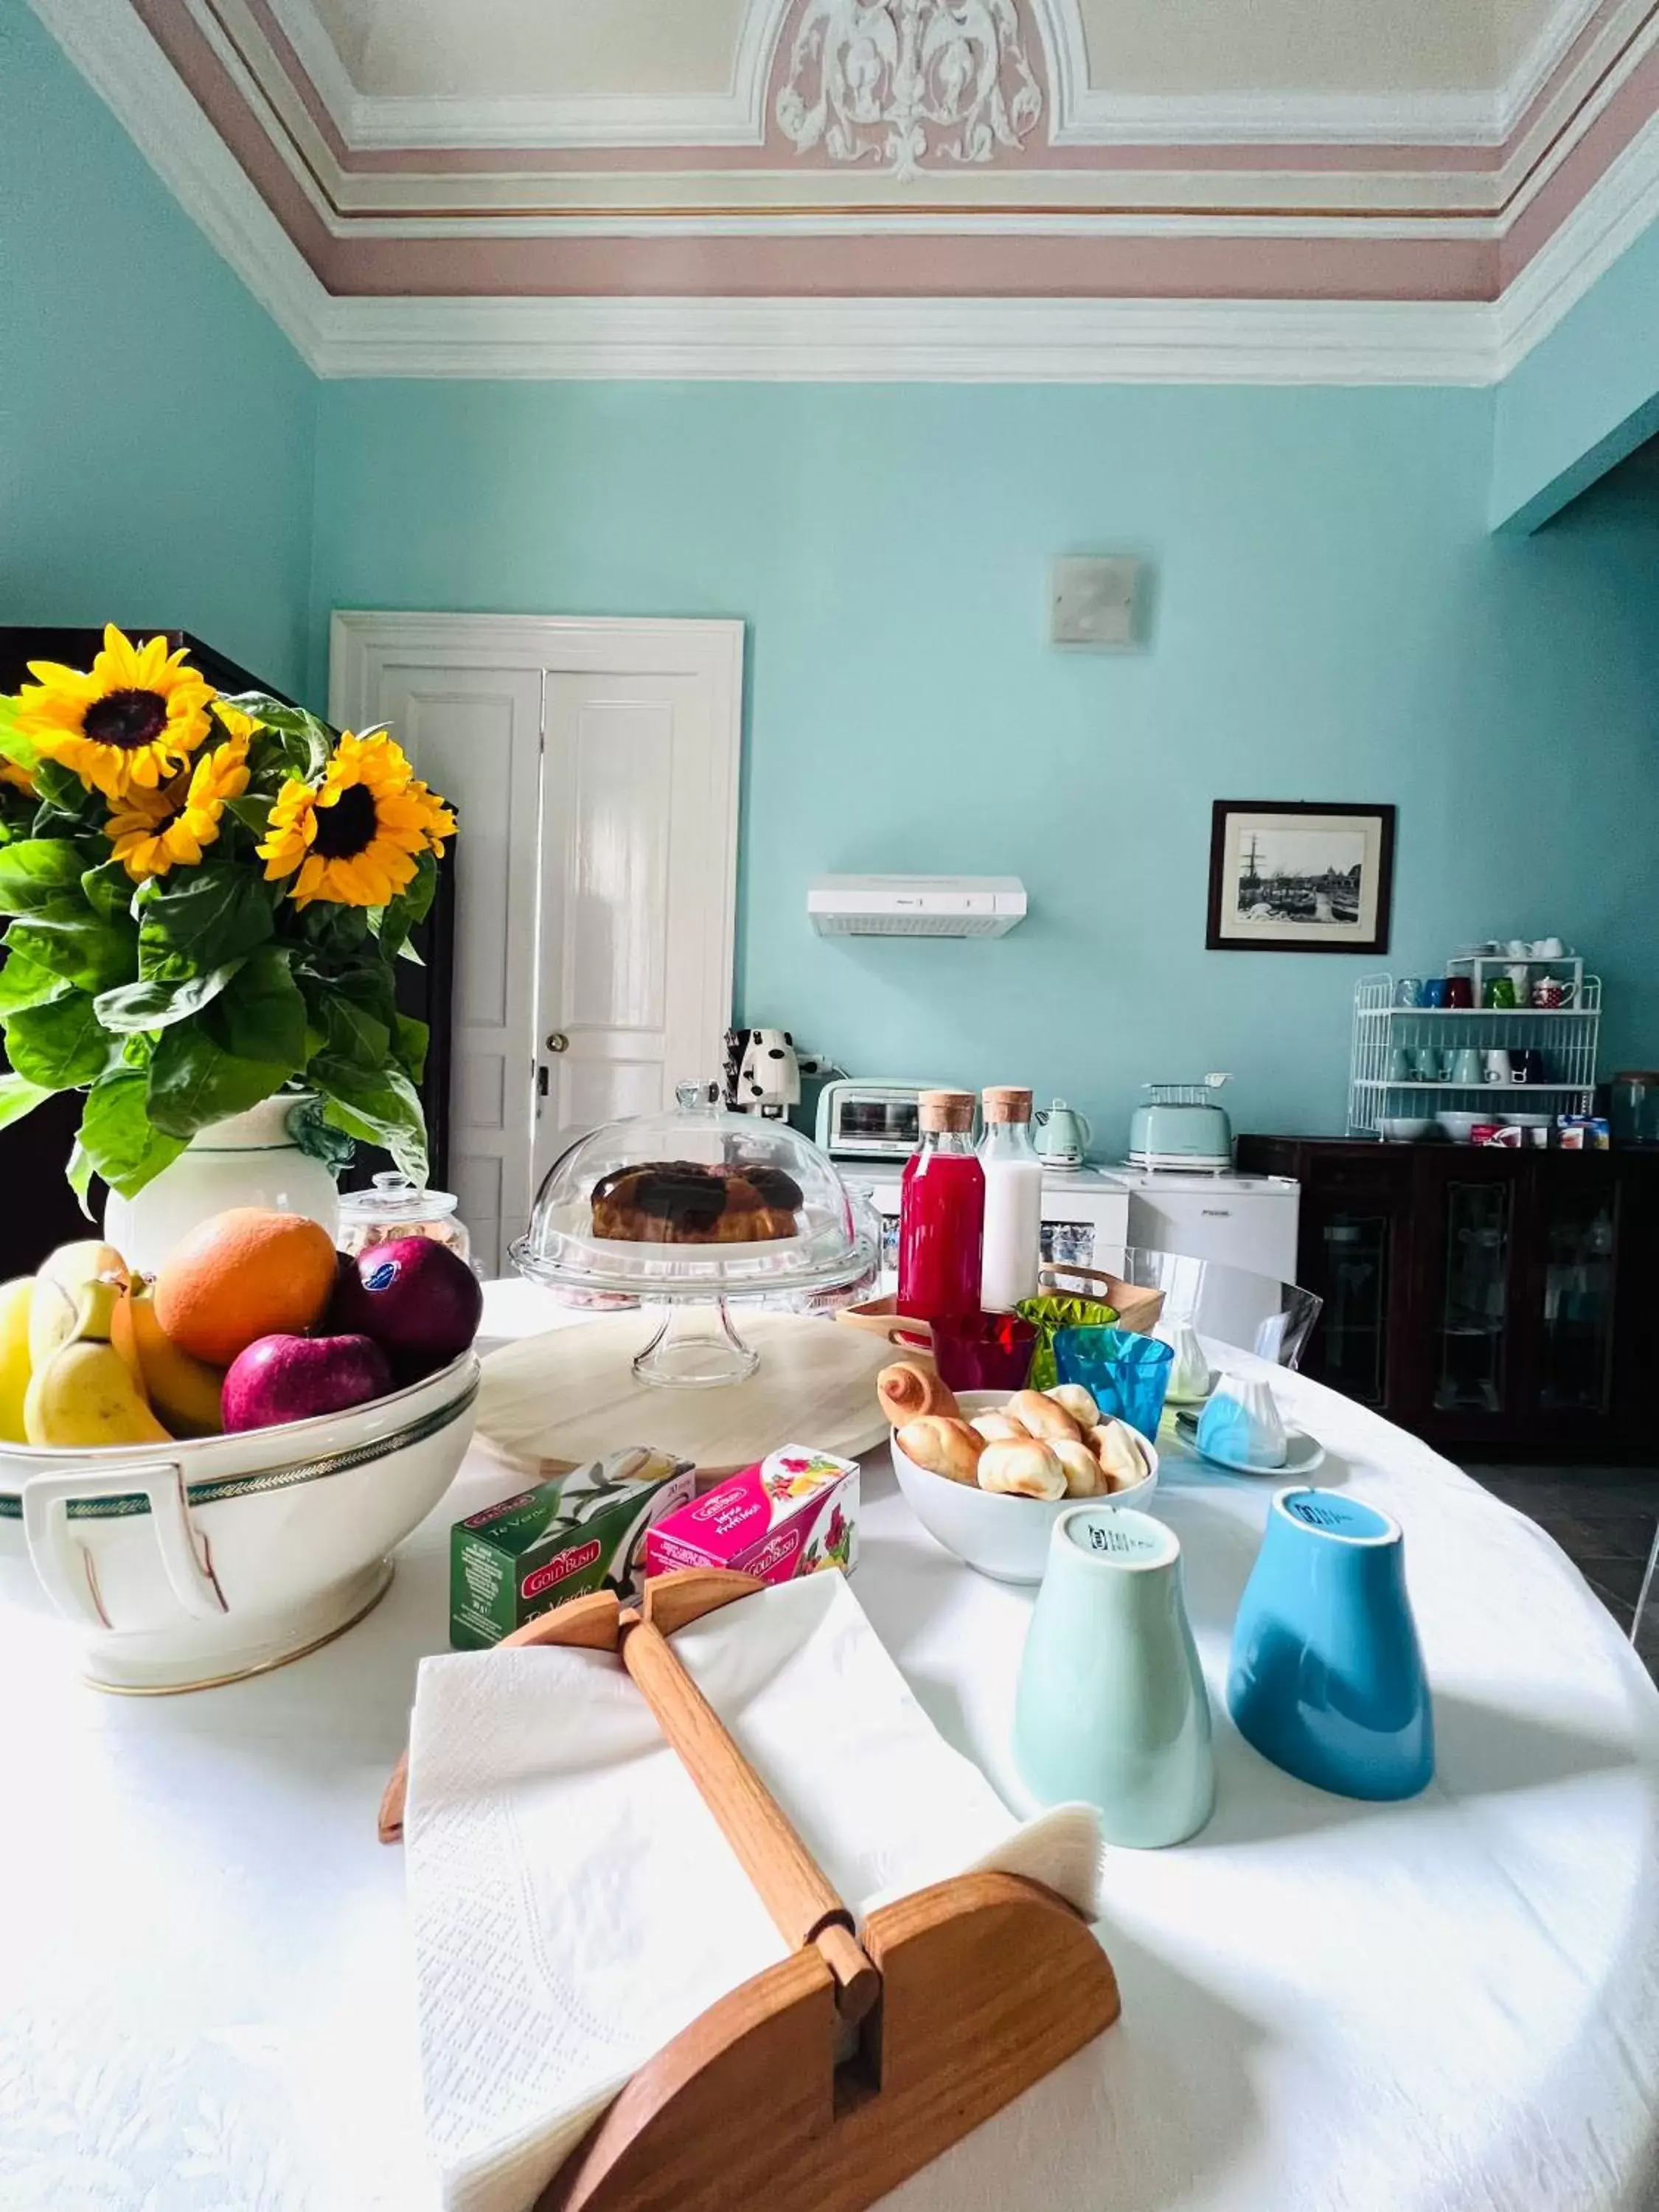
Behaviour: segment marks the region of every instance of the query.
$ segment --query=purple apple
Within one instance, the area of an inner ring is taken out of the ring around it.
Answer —
[[[369,1248],[341,1269],[325,1323],[330,1328],[367,1334],[386,1352],[399,1380],[406,1382],[434,1371],[468,1349],[477,1334],[483,1312],[483,1291],[470,1267],[447,1246],[426,1237],[410,1236]]]
[[[258,1339],[240,1354],[225,1376],[222,1392],[222,1422],[226,1431],[245,1431],[340,1412],[385,1395],[393,1385],[386,1358],[378,1346],[361,1334],[308,1337],[277,1334]]]

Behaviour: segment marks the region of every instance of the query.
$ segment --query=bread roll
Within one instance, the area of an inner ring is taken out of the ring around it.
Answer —
[[[896,1428],[921,1417],[936,1415],[952,1419],[961,1419],[960,1407],[950,1389],[930,1370],[913,1362],[900,1362],[884,1368],[877,1377],[878,1399],[890,1424]]]
[[[1073,1383],[1061,1383],[1050,1388],[1043,1394],[1069,1413],[1084,1436],[1102,1419],[1100,1411],[1091,1392],[1085,1387]]]
[[[970,1484],[975,1481],[979,1460],[986,1446],[979,1433],[962,1419],[933,1415],[921,1417],[898,1429],[896,1441],[908,1459],[926,1470],[953,1480]]]
[[[1029,1437],[1030,1433],[1018,1421],[1002,1413],[993,1411],[974,1417],[970,1424],[987,1441],[1019,1440]]]
[[[1109,1481],[1087,1443],[1060,1438],[1050,1443],[1048,1448],[1060,1462],[1066,1478],[1066,1494],[1069,1498],[1087,1498],[1108,1493]]]
[[[986,1444],[979,1458],[977,1477],[981,1487],[990,1492],[1054,1502],[1066,1496],[1066,1472],[1048,1443],[1029,1437],[1026,1440],[1000,1440]]]
[[[1016,1420],[1033,1437],[1045,1439],[1063,1438],[1079,1441],[1084,1432],[1067,1410],[1049,1396],[1039,1391],[1025,1389],[1012,1394],[1001,1411]]]
[[[1135,1439],[1122,1423],[1110,1419],[1092,1429],[1087,1440],[1110,1490],[1117,1491],[1139,1484],[1149,1471]]]

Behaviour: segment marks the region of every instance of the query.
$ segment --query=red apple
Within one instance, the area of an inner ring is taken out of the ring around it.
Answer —
[[[343,1411],[386,1394],[392,1387],[392,1377],[384,1352],[363,1334],[342,1334],[312,1338],[273,1334],[255,1340],[239,1355],[226,1374],[222,1392],[222,1422],[226,1431],[246,1431]]]
[[[325,1323],[330,1328],[366,1334],[384,1350],[400,1381],[409,1382],[436,1370],[468,1349],[477,1334],[483,1311],[483,1290],[469,1266],[447,1247],[429,1238],[411,1236],[373,1246],[341,1269]]]

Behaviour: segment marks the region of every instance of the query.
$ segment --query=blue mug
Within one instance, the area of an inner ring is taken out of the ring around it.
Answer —
[[[1395,982],[1394,1001],[1396,1006],[1403,1008],[1415,1008],[1422,1005],[1423,980],[1410,976],[1402,976]]]
[[[1264,1538],[1237,1616],[1227,1688],[1228,1707],[1242,1735],[1270,1761],[1304,1782],[1344,1796],[1372,1802],[1413,1797],[1426,1786],[1434,1771],[1432,1712],[1422,1657],[1406,1589],[1401,1528],[1386,1512],[1340,1492],[1303,1487],[1279,1492],[1273,1499]]]
[[[1173,1348],[1159,1340],[1114,1327],[1079,1327],[1058,1330],[1054,1340],[1054,1351],[1060,1381],[1084,1386],[1091,1392],[1103,1415],[1119,1418],[1152,1440],[1155,1438],[1164,1410],[1174,1358]]]
[[[1426,979],[1422,985],[1422,1006],[1432,1009],[1443,1009],[1448,1005],[1448,985],[1445,977]]]

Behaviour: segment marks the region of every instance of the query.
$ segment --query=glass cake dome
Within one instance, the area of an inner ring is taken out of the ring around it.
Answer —
[[[876,1225],[870,1209],[854,1201],[827,1154],[787,1123],[727,1111],[717,1085],[681,1083],[674,1110],[606,1122],[571,1146],[550,1167],[537,1197],[527,1232],[510,1248],[520,1273],[552,1288],[671,1302],[660,1331],[634,1364],[642,1380],[685,1382],[730,1382],[752,1372],[757,1356],[739,1340],[723,1309],[726,1299],[826,1292],[866,1280],[877,1264]]]

